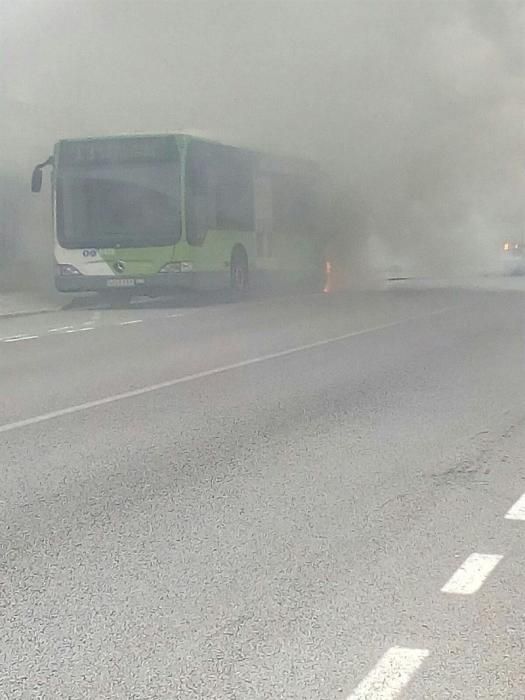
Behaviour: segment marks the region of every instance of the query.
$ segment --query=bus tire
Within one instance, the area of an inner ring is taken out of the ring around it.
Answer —
[[[249,286],[249,270],[248,257],[244,247],[240,245],[236,245],[232,252],[230,266],[230,271],[231,289],[236,296],[243,296],[248,292]]]

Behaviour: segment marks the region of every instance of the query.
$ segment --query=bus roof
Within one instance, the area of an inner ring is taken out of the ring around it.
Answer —
[[[202,130],[180,130],[176,132],[167,132],[145,133],[144,132],[115,134],[74,138],[60,139],[57,145],[63,143],[74,143],[94,141],[135,139],[140,138],[164,138],[169,137],[178,138],[182,137],[187,139],[230,147],[246,151],[262,157],[275,164],[279,163],[298,166],[307,164],[311,167],[318,168],[318,164],[312,159],[284,154],[280,154],[273,152],[259,149],[240,142],[235,142],[212,136],[211,132],[207,132]]]

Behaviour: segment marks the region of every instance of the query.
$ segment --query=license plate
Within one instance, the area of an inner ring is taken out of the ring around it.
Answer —
[[[127,287],[131,287],[135,286],[135,279],[120,279],[111,279],[107,280],[107,287],[120,287],[118,288]]]

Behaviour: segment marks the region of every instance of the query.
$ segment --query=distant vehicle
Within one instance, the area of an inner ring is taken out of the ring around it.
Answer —
[[[319,222],[319,167],[310,161],[277,157],[184,134],[125,136],[59,141],[47,162],[36,165],[32,180],[32,192],[39,192],[42,184],[42,167],[52,166],[52,180],[56,265],[55,282],[58,290],[65,292],[102,291],[128,296],[135,294],[154,294],[179,287],[209,289],[230,286],[238,292],[244,292],[254,277],[270,279],[283,277],[290,281],[318,280],[320,289],[323,284],[322,243]]]
[[[503,272],[508,275],[521,274],[525,274],[525,246],[523,241],[516,241],[506,240],[502,246],[502,258]]]

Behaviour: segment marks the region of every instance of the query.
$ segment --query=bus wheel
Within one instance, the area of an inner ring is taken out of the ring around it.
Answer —
[[[231,276],[231,287],[236,295],[241,295],[247,292],[249,287],[249,273],[248,258],[246,252],[242,246],[236,246],[232,253],[230,268]]]

